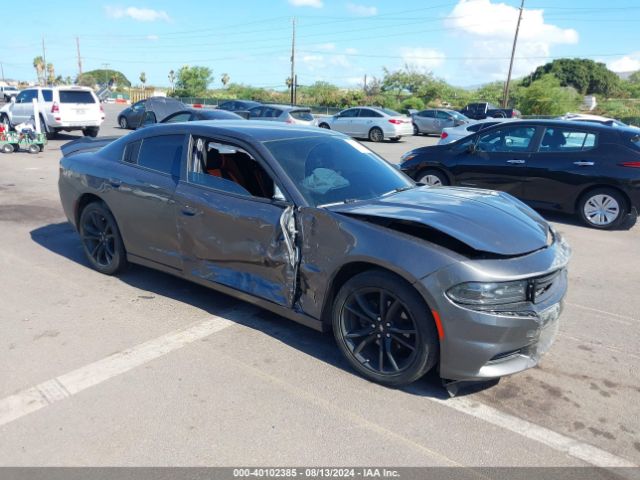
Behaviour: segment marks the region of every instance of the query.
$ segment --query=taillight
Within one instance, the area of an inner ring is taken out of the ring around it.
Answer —
[[[100,110],[103,114],[104,113],[104,109],[102,104],[100,104]]]
[[[449,136],[447,132],[443,131],[442,132],[440,137],[441,139],[445,139]]]
[[[288,119],[287,117],[286,123],[291,124],[295,123],[294,122],[294,120],[293,119],[289,117]]]
[[[620,165],[627,167],[638,168],[640,168],[640,161],[632,161],[630,162],[624,162]]]
[[[389,119],[388,121],[393,124],[398,125],[403,123],[403,121],[398,119]]]
[[[59,106],[57,102],[54,102],[51,109],[51,113],[59,113]]]

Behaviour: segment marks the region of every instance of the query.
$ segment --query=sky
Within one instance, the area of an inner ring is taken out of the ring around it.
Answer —
[[[296,21],[296,69],[299,85],[309,85],[317,81],[328,81],[343,87],[361,86],[365,78],[382,77],[384,68],[395,70],[407,65],[424,72],[430,72],[454,85],[468,87],[505,79],[521,0],[255,0],[220,1],[162,0],[99,1],[93,0],[56,2],[32,0],[28,9],[35,14],[3,22],[0,61],[6,78],[35,81],[36,73],[32,65],[34,57],[42,54],[42,38],[45,45],[47,62],[54,64],[56,75],[75,77],[78,73],[76,37],[79,41],[83,72],[105,67],[123,72],[133,84],[138,84],[141,71],[145,73],[148,85],[169,86],[168,72],[184,65],[208,66],[213,72],[212,88],[221,88],[220,75],[229,74],[231,82],[282,89],[290,72],[292,22]],[[559,57],[581,57],[603,62],[616,72],[640,70],[639,0],[526,0],[514,64],[514,78],[528,74],[537,66]]]

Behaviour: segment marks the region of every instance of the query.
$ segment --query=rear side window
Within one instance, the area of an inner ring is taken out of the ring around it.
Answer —
[[[359,117],[372,118],[378,118],[382,117],[382,114],[370,109],[368,109],[362,108],[364,109],[360,109]]]
[[[262,116],[266,118],[275,118],[279,117],[282,113],[282,111],[278,109],[268,107],[264,107],[264,112]]]
[[[52,90],[48,89],[43,89],[42,92],[43,100],[46,102],[52,102],[53,100],[53,94]]]
[[[125,147],[123,155],[123,162],[129,163],[136,164],[137,162],[141,144],[142,142],[141,140],[129,143]]]
[[[68,103],[87,104],[91,104],[96,103],[96,99],[94,97],[91,92],[87,91],[79,90],[60,90],[59,93],[60,99],[60,103]]]
[[[145,138],[142,142],[137,160],[138,165],[144,167],[166,174],[170,174],[174,176],[179,176],[184,139],[184,135],[165,135],[153,137]]]
[[[295,111],[295,110],[290,112],[290,114],[294,119],[308,121],[313,121],[314,118],[310,111],[301,110]]]
[[[187,112],[183,112],[185,113],[179,113],[172,116],[170,116],[164,119],[161,123],[167,123],[188,122],[191,117],[191,113]]]
[[[586,150],[592,148],[596,145],[596,137],[595,133],[573,130],[574,129],[558,128],[546,128],[539,148],[539,152],[561,152]]]

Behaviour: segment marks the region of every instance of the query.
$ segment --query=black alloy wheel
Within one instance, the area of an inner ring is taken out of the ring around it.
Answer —
[[[390,273],[379,271],[370,271],[355,276],[345,284],[336,298],[333,322],[334,332],[339,346],[351,365],[360,373],[370,379],[389,386],[400,386],[413,382],[423,375],[436,363],[439,347],[435,326],[422,299],[413,288],[401,279]]]
[[[88,260],[95,269],[104,274],[112,275],[123,269],[127,262],[122,240],[116,223],[111,213],[105,205],[99,202],[94,202],[85,207],[80,217],[79,228],[82,244]]]

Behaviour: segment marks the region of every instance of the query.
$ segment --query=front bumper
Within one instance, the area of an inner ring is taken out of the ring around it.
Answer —
[[[536,366],[545,352],[551,347],[559,328],[559,319],[567,289],[567,263],[570,256],[570,248],[560,237],[556,235],[556,242],[543,250],[520,257],[496,260],[471,260],[451,265],[424,278],[418,283],[422,288],[430,307],[438,312],[441,320],[443,333],[440,344],[440,377],[451,380],[485,380],[513,374]],[[554,279],[549,288],[535,302],[524,302],[516,306],[497,308],[493,311],[478,311],[453,302],[445,293],[449,288],[460,283],[472,281],[505,281],[535,278],[550,278]]]

